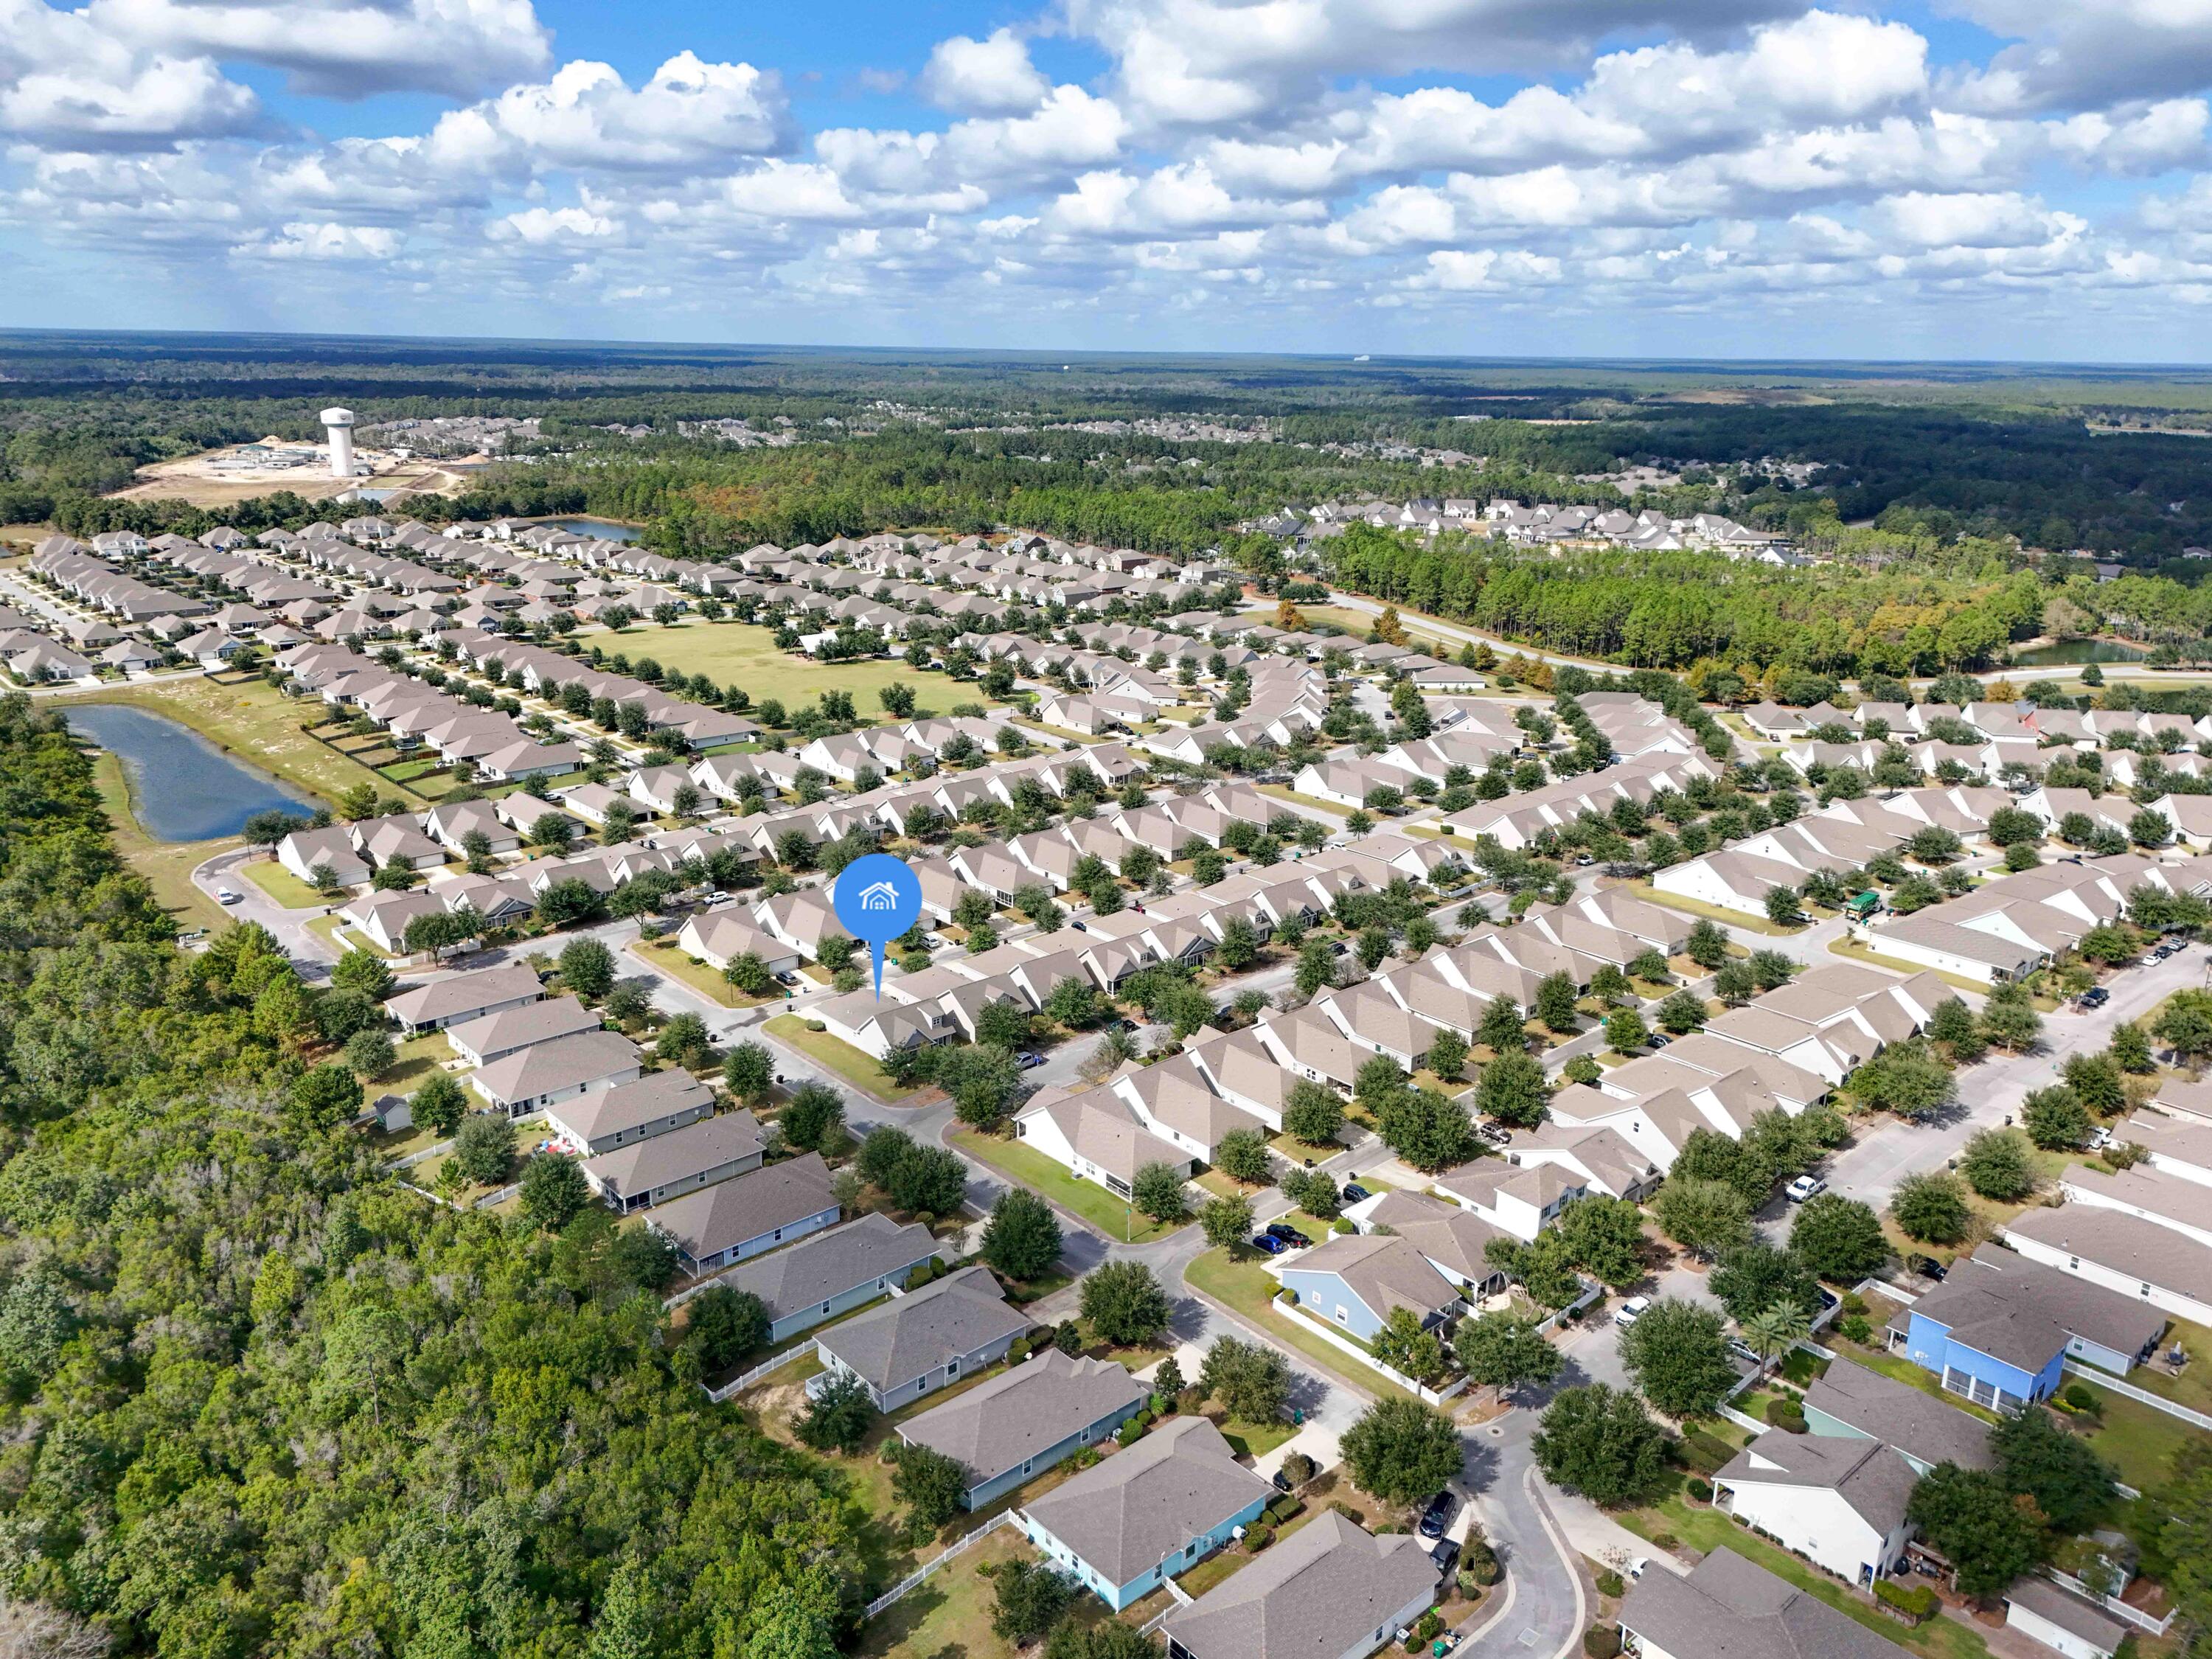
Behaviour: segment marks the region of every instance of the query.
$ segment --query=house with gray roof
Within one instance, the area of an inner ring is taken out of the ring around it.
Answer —
[[[525,964],[517,963],[445,977],[399,991],[386,1002],[386,1010],[410,1036],[439,1030],[538,1001],[544,994],[536,972]]]
[[[1124,1366],[1112,1360],[1073,1358],[1051,1348],[896,1426],[896,1431],[908,1444],[927,1445],[966,1467],[969,1480],[962,1500],[970,1510],[983,1506],[1085,1446],[1100,1445],[1141,1407],[1149,1392]]]
[[[1880,1441],[1892,1447],[1923,1476],[1945,1462],[1969,1469],[1990,1468],[1995,1461],[1988,1445],[1988,1425],[1982,1420],[1896,1378],[1839,1358],[1808,1389],[1802,1401],[1809,1435]]]
[[[593,1191],[619,1213],[626,1214],[760,1169],[764,1155],[764,1139],[750,1112],[739,1111],[719,1115],[707,1115],[662,1134],[634,1139],[586,1160],[582,1171]]]
[[[771,1252],[732,1271],[722,1282],[759,1298],[770,1319],[769,1341],[775,1343],[886,1296],[935,1251],[935,1241],[926,1227],[901,1224],[879,1213],[869,1213],[851,1223],[816,1235],[783,1250]]]
[[[1024,1507],[1017,1517],[1026,1534],[1048,1558],[1068,1570],[1118,1612],[1193,1565],[1260,1517],[1274,1491],[1268,1482],[1240,1463],[1217,1427],[1202,1417],[1176,1417]]]
[[[1437,1570],[1420,1539],[1407,1533],[1376,1536],[1340,1514],[1324,1512],[1188,1605],[1170,1610],[1164,1625],[1169,1659],[1362,1659],[1418,1620],[1437,1599]]]
[[[1906,1459],[1879,1439],[1800,1434],[1778,1428],[1761,1434],[1713,1476],[1715,1507],[1731,1514],[1844,1580],[1865,1589],[1895,1567],[1913,1530],[1905,1519],[1906,1505],[1920,1474]]]
[[[511,1118],[520,1118],[599,1087],[630,1081],[642,1073],[641,1059],[635,1045],[619,1033],[602,1030],[582,1031],[505,1054],[474,1073],[468,1081],[487,1101],[506,1110]]]
[[[457,1055],[478,1067],[536,1045],[604,1029],[601,1016],[571,994],[538,1001],[448,1027],[447,1036]]]
[[[1284,1288],[1295,1291],[1302,1306],[1315,1317],[1343,1328],[1364,1341],[1372,1340],[1400,1307],[1411,1310],[1425,1328],[1436,1326],[1461,1298],[1461,1286],[1440,1273],[1412,1239],[1394,1234],[1340,1235],[1296,1257],[1277,1272]]]
[[[623,1084],[596,1088],[547,1109],[547,1125],[573,1151],[587,1158],[680,1128],[713,1115],[714,1109],[713,1092],[688,1071],[673,1067]]]
[[[1723,1547],[1711,1553],[1685,1577],[1665,1568],[1644,1572],[1631,1587],[1618,1615],[1624,1651],[1643,1659],[1896,1659],[1897,1645],[1814,1595]]]
[[[695,1275],[712,1272],[835,1225],[841,1213],[827,1166],[818,1153],[809,1154],[705,1187],[645,1212],[645,1222],[674,1243],[686,1272]]]
[[[2070,1659],[2112,1659],[2130,1627],[2086,1599],[2041,1577],[2026,1576],[2015,1581],[2004,1593],[2008,1627]]]
[[[827,1369],[859,1377],[880,1410],[894,1410],[997,1362],[1030,1327],[1029,1317],[1006,1304],[998,1280],[985,1268],[972,1266],[845,1322],[817,1339],[817,1353]]]

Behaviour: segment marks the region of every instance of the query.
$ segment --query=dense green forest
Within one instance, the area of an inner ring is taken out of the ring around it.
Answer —
[[[776,1443],[677,1376],[648,1264],[597,1205],[556,1231],[432,1206],[380,1175],[319,1066],[313,993],[259,929],[234,927],[194,957],[112,851],[85,755],[21,695],[0,700],[0,1596],[111,1636],[116,1652],[219,1659],[252,1655],[577,1659],[824,1659],[854,1619],[855,1515],[839,1474]]]
[[[1006,524],[1164,550],[1212,547],[1238,520],[1334,495],[1469,495],[1616,503],[1612,483],[1581,477],[1654,461],[1690,467],[1683,483],[1632,501],[1679,514],[1715,508],[1772,528],[1863,524],[1949,542],[1963,536],[2091,551],[2152,568],[2212,539],[2212,445],[2186,436],[2090,430],[2112,416],[2206,428],[2212,382],[2203,372],[1917,365],[1474,362],[1462,360],[1028,355],[240,336],[0,334],[0,520],[184,528],[191,509],[98,501],[145,463],[266,434],[311,437],[320,405],[343,400],[362,421],[470,413],[541,416],[548,436],[531,462],[494,470],[470,511],[588,511],[653,522],[661,544],[713,550],[763,538],[792,541],[907,524],[966,531]],[[1072,432],[1055,423],[1169,415],[1265,423],[1274,442],[1237,444]],[[743,450],[676,435],[678,421],[782,416],[805,438],[793,448]],[[1736,489],[1710,471],[1769,456],[1821,466],[1809,492],[1756,478]],[[1421,466],[1417,452],[1464,453],[1479,465]],[[641,442],[599,429],[616,422],[656,429]]]

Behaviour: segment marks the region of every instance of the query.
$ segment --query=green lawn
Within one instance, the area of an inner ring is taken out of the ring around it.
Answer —
[[[1990,988],[1988,985],[1963,975],[1927,968],[1905,960],[1884,955],[1855,940],[1845,939],[1833,941],[1827,946],[1830,953],[1857,962],[1902,973],[1932,972],[1940,979],[1954,988],[1986,995]]]
[[[317,917],[303,924],[307,930],[319,934],[341,952],[349,949],[363,951],[395,966],[401,964],[405,958],[387,955],[370,940],[356,932],[347,928],[341,938],[342,920],[333,914]]]
[[[1284,1419],[1259,1425],[1233,1419],[1223,1425],[1222,1433],[1234,1452],[1241,1455],[1261,1456],[1285,1443],[1297,1432],[1297,1426]]]
[[[1257,787],[1259,793],[1340,817],[1346,817],[1353,809],[1299,793],[1285,785],[1261,784]]]
[[[2128,1379],[2134,1385],[2200,1412],[2212,1413],[2212,1329],[2179,1320],[2172,1320],[2160,1349],[2179,1344],[2191,1355],[2191,1363],[2179,1376],[2169,1376],[2148,1366],[2138,1368]]]
[[[659,972],[665,973],[721,1007],[744,1008],[788,1000],[780,987],[768,996],[752,997],[739,994],[721,974],[705,963],[692,958],[672,939],[634,942],[629,948],[631,953]]]
[[[1188,1222],[1170,1225],[1152,1222],[1100,1185],[1078,1178],[1057,1161],[1018,1142],[986,1135],[967,1128],[951,1131],[947,1139],[963,1153],[994,1168],[1014,1182],[1034,1189],[1110,1240],[1143,1243],[1165,1236]]]
[[[586,643],[628,656],[634,665],[643,657],[688,674],[703,673],[721,684],[736,684],[750,693],[755,705],[774,698],[793,709],[815,702],[822,689],[833,687],[852,692],[856,713],[865,720],[886,717],[877,693],[895,681],[911,685],[917,696],[916,716],[945,714],[954,702],[990,702],[977,683],[951,681],[939,669],[917,671],[903,661],[888,659],[825,664],[776,647],[773,629],[729,620],[714,623],[689,617],[669,628],[643,621],[617,634],[599,632],[586,636]]]
[[[849,1044],[824,1032],[810,1031],[803,1019],[793,1014],[778,1014],[763,1022],[763,1030],[836,1073],[855,1086],[878,1098],[892,1103],[917,1093],[919,1085],[898,1085],[876,1060]]]
[[[1803,931],[1803,924],[1795,927],[1779,927],[1760,916],[1713,905],[1684,896],[1662,891],[1645,881],[1632,881],[1623,884],[1636,896],[1667,908],[1767,936],[1787,937]]]
[[[374,1093],[410,1094],[447,1060],[454,1058],[451,1045],[442,1032],[432,1032],[405,1039],[396,1045],[397,1060],[394,1067],[370,1085]],[[466,1073],[455,1073],[457,1079],[466,1076]]]
[[[1677,1491],[1651,1507],[1618,1513],[1614,1518],[1648,1540],[1668,1533],[1681,1544],[1705,1553],[1725,1547],[1823,1600],[1881,1637],[1929,1659],[1989,1659],[1986,1642],[1971,1627],[1940,1615],[1913,1629],[1894,1621],[1839,1583],[1710,1507],[1688,1505]]]
[[[2126,1484],[2145,1492],[2161,1489],[2168,1483],[2172,1455],[2199,1432],[2186,1422],[2139,1402],[2124,1398],[2069,1374],[2066,1384],[2086,1386],[2100,1402],[2102,1408],[2086,1437]],[[2078,1426],[2088,1427],[2085,1419],[2072,1419]]]
[[[1306,1356],[1327,1372],[1356,1383],[1361,1389],[1376,1395],[1410,1399],[1410,1395],[1305,1327],[1301,1321],[1275,1310],[1271,1301],[1279,1285],[1255,1260],[1233,1260],[1225,1249],[1211,1249],[1194,1260],[1186,1272],[1186,1283],[1251,1320],[1284,1345]]]
[[[337,900],[326,898],[274,860],[253,860],[237,866],[238,872],[258,886],[275,902],[289,909],[319,909]]]

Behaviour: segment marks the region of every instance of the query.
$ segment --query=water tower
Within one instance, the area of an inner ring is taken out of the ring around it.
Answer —
[[[326,429],[330,459],[331,476],[334,478],[351,479],[355,475],[353,445],[354,414],[343,407],[331,407],[323,410],[319,418]]]

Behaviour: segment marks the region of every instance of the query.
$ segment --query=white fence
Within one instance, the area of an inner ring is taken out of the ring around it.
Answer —
[[[2063,1370],[2121,1396],[2145,1405],[2203,1430],[2212,1430],[2212,1418],[2129,1383],[2101,1370],[2068,1358],[2063,1361]]]
[[[1284,1299],[1292,1294],[1287,1290],[1279,1291],[1272,1304],[1279,1313],[1297,1322],[1299,1329],[1310,1331],[1347,1353],[1365,1366],[1428,1403],[1438,1406],[1465,1390],[1468,1381],[1463,1376],[1441,1392],[1427,1387],[1385,1364],[1348,1337],[1341,1335],[1321,1321],[1306,1316],[1295,1302]]]
[[[1606,1291],[1603,1285],[1589,1279],[1580,1279],[1583,1289],[1576,1299],[1565,1306],[1546,1316],[1536,1326],[1538,1332],[1547,1332],[1571,1316],[1578,1316],[1582,1310],[1601,1298]]]
[[[1011,1510],[1003,1511],[963,1538],[866,1606],[866,1617],[874,1618],[928,1579],[937,1571],[988,1534],[1015,1522],[1018,1512]]]
[[[720,1403],[805,1356],[808,1350],[804,1346],[783,1352],[719,1388],[710,1388],[702,1382],[702,1389],[713,1403]]]
[[[2056,1584],[2154,1635],[2163,1636],[2171,1626],[2176,1615],[2172,1610],[2162,1619],[2156,1619],[2115,1597],[2092,1589],[2087,1583],[2047,1564],[2040,1569],[2043,1575]]]

